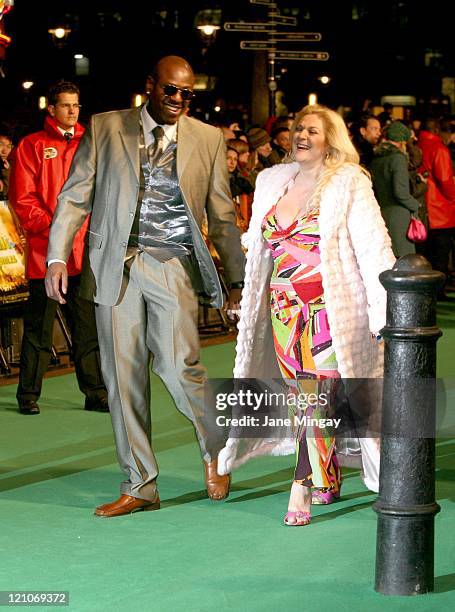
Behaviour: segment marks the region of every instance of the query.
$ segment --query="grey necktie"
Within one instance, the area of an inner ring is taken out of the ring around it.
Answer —
[[[153,135],[155,139],[153,143],[149,145],[148,150],[147,148],[148,158],[151,166],[154,167],[161,154],[163,150],[164,138],[164,131],[162,127],[158,125],[152,131]]]

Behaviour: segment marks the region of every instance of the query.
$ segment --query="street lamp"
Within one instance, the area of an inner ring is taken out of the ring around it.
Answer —
[[[208,49],[215,41],[217,33],[221,26],[222,13],[220,8],[206,8],[197,12],[194,21],[194,27],[198,30],[202,43],[201,56],[202,54],[201,72],[196,75],[197,79],[195,85],[195,89],[209,91],[213,90],[216,80],[211,74],[210,63],[208,60]]]
[[[62,25],[56,26],[58,27],[48,29],[48,33],[52,36],[53,41],[57,46],[61,46],[65,43],[67,38],[71,32],[71,28]]]
[[[21,83],[22,91],[23,89],[23,94],[24,106],[28,108],[30,108],[31,101],[32,99],[31,95],[32,89],[35,85],[34,81],[30,80],[26,80]]]
[[[215,39],[217,31],[221,29],[221,9],[216,8],[214,9],[207,9],[201,10],[196,14],[195,21],[195,26],[198,30],[201,36],[203,42],[207,47],[213,43]]]
[[[203,25],[198,26],[198,28],[202,33],[204,36],[211,37],[216,33],[216,31],[220,29],[220,26],[207,24],[203,24]]]

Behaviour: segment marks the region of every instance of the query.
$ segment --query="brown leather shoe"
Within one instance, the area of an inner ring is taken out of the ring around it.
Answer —
[[[97,516],[109,518],[108,517],[120,516],[140,511],[147,511],[158,510],[160,507],[160,501],[159,497],[153,502],[123,494],[119,499],[111,503],[102,505],[96,508],[95,513]]]
[[[205,477],[207,492],[210,499],[217,501],[226,498],[229,494],[230,485],[231,479],[230,474],[221,476],[217,471],[217,458],[209,463],[204,462],[205,468]]]

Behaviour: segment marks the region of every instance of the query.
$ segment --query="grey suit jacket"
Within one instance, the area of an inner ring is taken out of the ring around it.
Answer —
[[[82,296],[104,305],[114,305],[118,301],[122,282],[125,253],[137,206],[140,180],[140,109],[131,109],[94,115],[74,157],[69,176],[59,196],[51,228],[47,260],[60,259],[67,261],[74,236],[88,214],[92,214],[88,236],[88,247],[81,286]],[[196,292],[207,295],[212,306],[222,306],[222,295],[217,272],[200,230],[206,212],[209,235],[220,255],[228,281],[235,282],[244,279],[244,257],[241,249],[239,233],[235,225],[235,213],[230,195],[223,137],[220,130],[183,115],[178,121],[177,152],[177,172],[193,235],[194,251],[189,271]]]

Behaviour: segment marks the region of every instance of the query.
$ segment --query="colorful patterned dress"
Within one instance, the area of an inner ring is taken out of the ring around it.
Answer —
[[[313,211],[306,216],[297,219],[286,229],[280,227],[276,217],[276,204],[265,216],[262,226],[263,235],[272,254],[274,267],[270,283],[270,303],[274,344],[278,362],[283,378],[288,379],[295,392],[321,392],[320,383],[326,378],[324,391],[333,384],[333,379],[339,378],[336,356],[333,348],[325,305],[320,267],[319,234],[319,210]],[[337,492],[341,482],[341,474],[335,454],[335,439],[327,434],[325,430],[302,425],[297,432],[297,444],[298,448],[295,475],[295,480],[305,485],[320,488],[332,488]],[[309,406],[301,413],[308,417],[319,418],[326,416],[324,406]]]

